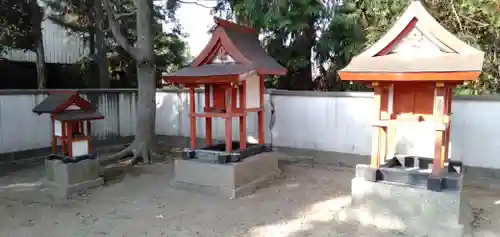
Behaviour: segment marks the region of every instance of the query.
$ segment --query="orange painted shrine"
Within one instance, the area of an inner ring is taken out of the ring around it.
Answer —
[[[258,32],[254,29],[214,17],[215,25],[212,31],[211,39],[202,51],[189,66],[171,74],[163,76],[164,81],[189,87],[190,149],[197,149],[196,138],[196,118],[205,119],[206,129],[206,146],[212,146],[212,118],[223,118],[225,122],[225,151],[230,153],[233,149],[232,144],[232,118],[239,118],[240,138],[240,149],[245,149],[247,144],[246,122],[247,114],[255,111],[258,115],[258,144],[264,144],[264,75],[285,75],[287,70],[270,57],[261,46],[258,37]],[[202,111],[196,112],[195,88],[204,87],[204,105]]]
[[[371,168],[378,168],[384,160],[393,158],[395,154],[395,125],[401,121],[412,121],[416,123],[427,121],[433,121],[435,125],[434,152],[432,174],[441,174],[449,155],[451,109],[453,89],[464,82],[477,80],[482,68],[484,53],[468,45],[457,38],[441,26],[427,11],[421,1],[412,1],[404,13],[391,29],[377,42],[356,57],[343,69],[339,71],[340,80],[362,82],[373,88],[375,110],[373,128],[371,163]]]
[[[39,104],[33,109],[33,112],[39,114],[47,113],[51,115],[52,135],[52,152],[56,155],[58,145],[60,143],[61,153],[70,157],[84,156],[90,154],[91,128],[91,120],[97,120],[105,118],[97,109],[94,105],[80,96],[76,91],[58,91],[51,93]]]

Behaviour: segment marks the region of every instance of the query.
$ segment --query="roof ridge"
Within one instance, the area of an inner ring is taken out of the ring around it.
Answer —
[[[218,17],[214,17],[214,21],[217,26],[222,26],[223,28],[227,28],[233,30],[248,34],[256,34],[260,33],[257,31],[257,29],[247,26],[242,25],[228,20],[224,20],[224,19]]]

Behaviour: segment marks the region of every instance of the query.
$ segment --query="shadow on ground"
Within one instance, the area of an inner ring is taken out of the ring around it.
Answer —
[[[185,237],[197,236],[286,237],[324,236],[396,237],[405,236],[396,229],[379,229],[344,220],[341,214],[350,201],[350,183],[354,174],[352,168],[312,163],[308,159],[302,162],[298,158],[280,162],[280,166],[284,171],[284,177],[264,188],[250,195],[234,200],[230,200],[216,196],[204,195],[171,188],[169,182],[173,175],[172,163],[168,158],[150,165],[142,165],[129,170],[115,170],[115,176],[111,171],[106,185],[75,196],[66,202],[59,202],[46,198],[42,187],[36,185],[43,174],[43,166],[38,166],[22,169],[0,178],[0,236],[10,237],[29,236],[49,237],[90,236],[100,237],[105,236],[121,237],[162,236]],[[493,204],[500,196],[498,192],[476,187],[467,191],[472,204],[485,210],[480,216],[478,231],[482,233],[499,233],[500,210]],[[177,144],[170,143],[164,147],[165,154],[176,156],[179,149],[175,148]],[[482,237],[497,236],[483,234]]]

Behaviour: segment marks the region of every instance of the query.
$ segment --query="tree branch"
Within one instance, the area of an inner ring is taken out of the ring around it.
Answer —
[[[137,48],[129,44],[127,39],[121,32],[121,28],[116,18],[117,14],[115,12],[111,7],[109,0],[101,0],[109,22],[109,26],[114,37],[118,44],[125,50],[136,60],[139,58],[139,54]]]
[[[188,4],[192,4],[202,7],[207,8],[211,8],[209,9],[214,8],[209,6],[208,6],[201,3],[200,2],[199,0],[194,1],[190,1],[178,0],[179,3]]]
[[[451,4],[452,10],[454,14],[459,25],[460,30],[463,31],[463,27],[459,16],[456,10],[454,5],[454,1],[452,1]]]
[[[131,16],[136,14],[137,10],[137,9],[133,10],[132,12],[122,13],[116,13],[114,14],[114,18],[117,20],[123,17]]]

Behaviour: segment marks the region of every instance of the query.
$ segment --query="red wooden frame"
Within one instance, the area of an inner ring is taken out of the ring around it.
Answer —
[[[373,124],[372,139],[371,167],[379,168],[382,161],[395,153],[395,130],[394,123],[402,120],[418,122],[425,120],[430,120],[436,123],[432,172],[435,176],[442,172],[449,153],[451,104],[453,88],[464,81],[473,81],[478,79],[480,71],[460,71],[429,72],[368,72],[342,71],[338,72],[341,80],[358,82],[370,84],[374,92],[375,112],[373,116],[376,122]],[[373,53],[370,49],[362,53],[363,57],[376,57],[386,55],[416,27],[419,18],[416,14],[413,18],[404,18],[409,21],[405,27],[400,23],[396,29],[400,33],[391,31],[392,35],[397,35],[392,39],[387,37],[375,44],[378,50],[374,55],[367,55]],[[439,39],[441,43],[447,46],[450,41],[442,42],[450,39]],[[449,48],[457,52],[460,50]]]
[[[259,104],[257,108],[247,108],[246,101],[247,96],[246,91],[247,85],[247,81],[240,79],[239,74],[234,74],[215,76],[177,76],[173,75],[165,77],[164,80],[172,83],[185,85],[189,90],[189,108],[190,130],[190,149],[197,149],[196,138],[196,118],[205,118],[205,129],[206,145],[209,146],[213,144],[212,133],[212,128],[213,118],[223,118],[225,126],[225,150],[230,153],[233,149],[232,144],[232,118],[239,118],[239,131],[240,149],[245,149],[247,144],[247,136],[246,125],[248,113],[256,112],[258,119],[258,143],[262,145],[265,141],[264,128],[264,75],[286,75],[287,69],[262,69],[256,68],[259,86]],[[252,63],[236,46],[227,34],[227,30],[242,32],[248,34],[259,34],[256,29],[251,28],[240,25],[215,17],[214,20],[217,26],[212,33],[212,37],[200,54],[196,57],[190,67],[197,67],[211,63],[216,56],[222,53],[229,55],[238,63],[252,65]],[[196,112],[196,104],[195,88],[204,86],[204,104],[203,111]]]
[[[91,120],[81,120],[61,121],[61,136],[57,136],[55,133],[55,115],[59,113],[63,113],[67,108],[73,104],[77,105],[82,110],[88,110],[93,108],[93,105],[89,102],[81,97],[78,92],[72,91],[54,91],[50,93],[67,93],[74,94],[68,100],[58,106],[51,115],[52,131],[52,152],[57,153],[58,144],[60,141],[61,151],[62,153],[71,157],[73,156],[72,145],[72,141],[87,140],[88,142],[88,151],[90,154],[91,126]],[[74,138],[73,134],[78,132],[85,135],[85,136]],[[84,127],[84,121],[87,121],[87,125],[88,126]],[[93,118],[93,120],[99,119],[103,119],[104,117],[99,118]]]

